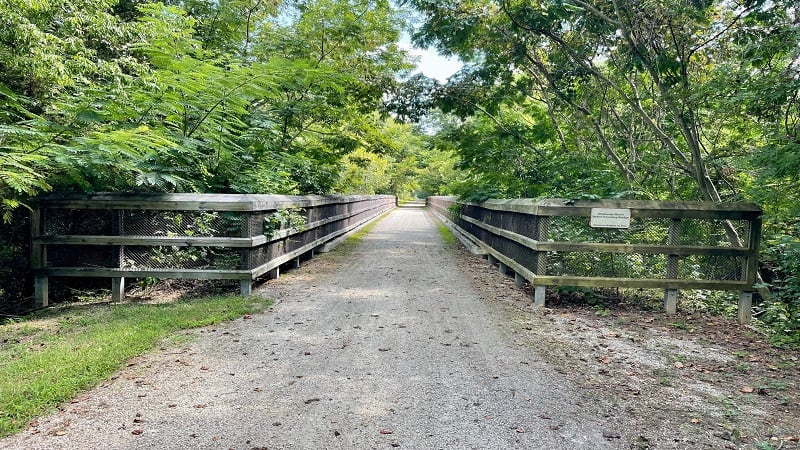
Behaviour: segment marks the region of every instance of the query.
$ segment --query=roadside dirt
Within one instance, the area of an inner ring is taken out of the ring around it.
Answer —
[[[644,310],[638,305],[626,305],[625,301],[606,308],[591,307],[579,296],[548,293],[547,308],[539,309],[531,306],[532,290],[515,288],[513,280],[492,269],[485,259],[471,255],[459,247],[461,266],[485,300],[504,310],[517,342],[532,348],[557,371],[581,388],[611,416],[627,416],[630,431],[621,438],[620,448],[645,449],[652,448],[689,449],[702,448],[725,449],[800,449],[800,351],[774,348],[765,339],[764,335],[752,327],[740,325],[734,320],[698,313],[680,312],[672,317],[661,312]]]

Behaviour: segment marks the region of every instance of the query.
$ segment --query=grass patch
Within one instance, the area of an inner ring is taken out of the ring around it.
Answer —
[[[439,223],[437,228],[441,237],[445,244],[449,245],[455,243],[456,238],[452,231],[448,227],[443,224]]]
[[[28,422],[106,379],[133,357],[147,352],[180,330],[211,325],[265,309],[271,302],[265,298],[225,295],[182,300],[163,304],[76,304],[48,309],[19,321],[0,324],[0,428],[0,439],[24,428]]]

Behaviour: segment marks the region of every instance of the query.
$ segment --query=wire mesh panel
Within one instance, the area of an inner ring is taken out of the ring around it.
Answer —
[[[692,255],[679,259],[678,278],[687,279],[697,279],[730,281],[744,281],[746,258],[742,257],[703,255]]]
[[[549,232],[547,236],[548,240],[559,242],[621,243],[638,244],[667,244],[671,218],[632,217],[629,228],[620,229],[606,228],[593,228],[589,226],[590,218],[583,216],[555,216],[550,219]]]
[[[118,267],[118,253],[115,248],[108,246],[86,246],[64,245],[49,245],[47,249],[47,257],[45,263],[45,267],[72,267],[95,268],[109,268]]]
[[[242,223],[248,219],[241,213],[210,211],[161,211],[139,210],[123,210],[119,212],[122,219],[122,234],[130,236],[183,236],[206,237],[234,237],[241,236],[242,230]]]
[[[112,223],[116,212],[111,210],[71,209],[61,209],[51,208],[45,210],[45,219],[42,234],[46,236],[65,235],[112,235]]]
[[[176,270],[186,269],[235,270],[240,268],[241,258],[241,252],[236,249],[214,247],[158,246],[125,246],[122,255],[120,268],[140,270],[171,269]]]
[[[547,252],[547,275],[589,277],[660,279],[665,279],[666,257],[662,254],[627,254],[592,252]]]
[[[750,231],[750,222],[745,220],[690,219],[681,219],[680,239],[679,243],[685,245],[698,245],[724,247],[733,247],[746,248],[748,245],[748,239]]]

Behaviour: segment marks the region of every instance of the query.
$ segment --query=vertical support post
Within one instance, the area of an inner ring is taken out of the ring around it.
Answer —
[[[750,227],[747,246],[749,250],[744,269],[744,279],[751,290],[757,279],[758,259],[760,245],[762,225],[762,220],[760,216],[753,219],[749,222]],[[745,324],[750,323],[752,316],[752,304],[753,292],[749,291],[740,291],[738,307],[738,320],[740,324]]]
[[[244,279],[240,280],[240,294],[243,296],[248,296],[252,295],[252,283],[250,279]]]
[[[518,273],[515,273],[515,286],[518,288],[522,288],[524,285],[525,281],[526,281],[524,277]]]
[[[751,322],[752,316],[752,302],[753,292],[741,291],[740,293],[738,307],[738,322],[741,324],[747,324]]]
[[[534,234],[534,239],[538,242],[547,241],[549,234],[550,220],[550,216],[536,216],[536,228]],[[535,250],[534,253],[535,262],[534,275],[546,275],[547,269],[547,252]],[[534,306],[544,306],[545,302],[546,286],[536,284],[534,279]]]
[[[43,308],[49,306],[49,278],[45,275],[36,275],[34,278],[34,286],[35,308]]]
[[[125,293],[125,277],[115,277],[111,279],[112,283],[112,291],[111,302],[119,302],[123,301]]]
[[[499,272],[504,275],[507,275],[509,271],[508,267],[505,263],[501,262],[499,262],[498,267]]]
[[[47,258],[46,253],[46,246],[41,241],[44,214],[40,208],[34,208],[31,213],[31,267],[34,272],[34,301],[35,307],[40,308],[49,306],[49,279],[47,275],[42,273],[45,267]]]
[[[297,269],[301,267],[301,263],[299,255],[298,257],[294,258],[291,263],[291,268]]]
[[[256,216],[250,212],[246,212],[241,214],[240,232],[240,236],[244,238],[252,238],[251,225],[255,221],[256,217],[262,217],[260,216]],[[250,269],[250,255],[251,247],[243,247],[240,254],[240,269],[245,270]]]
[[[665,289],[664,301],[665,310],[668,315],[673,315],[677,313],[677,307],[678,289]],[[680,238],[681,218],[673,218],[670,224],[668,234],[668,245],[672,246],[680,244]],[[666,257],[666,279],[677,279],[678,275],[678,265],[679,259],[677,255],[668,254]]]
[[[537,285],[534,289],[535,289],[534,294],[534,306],[538,306],[541,307],[545,306],[545,302],[546,286]]]
[[[242,213],[240,226],[241,232],[241,236],[245,238],[250,238],[263,232],[263,227],[264,217],[263,213],[257,214],[253,212]],[[252,247],[245,247],[241,249],[240,260],[240,269],[248,271],[251,267],[251,257]],[[248,279],[240,279],[240,294],[243,296],[250,296],[252,293],[252,276]]]
[[[677,307],[678,289],[666,289],[664,299],[665,310],[668,315],[675,315],[677,312]]]
[[[124,277],[113,277],[111,280],[111,302],[123,302],[125,293],[125,281]],[[111,234],[114,236],[123,236],[125,233],[124,214],[122,210],[116,210],[112,212]],[[114,266],[118,269],[125,267],[125,248],[121,245],[112,246],[112,253],[114,261]]]
[[[748,255],[745,269],[744,278],[748,285],[752,286],[756,281],[757,277],[759,253],[760,248],[762,225],[762,220],[760,216],[750,221],[750,227],[748,239]]]
[[[270,279],[278,279],[280,276],[280,267],[275,267],[275,268],[267,272],[267,278]]]
[[[488,262],[490,265],[494,265],[497,261],[497,259],[491,254],[487,254],[487,258]]]

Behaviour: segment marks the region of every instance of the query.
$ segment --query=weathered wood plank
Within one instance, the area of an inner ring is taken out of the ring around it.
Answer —
[[[164,269],[136,269],[68,267],[49,267],[37,271],[37,274],[48,276],[71,277],[96,277],[100,278],[119,277],[146,278],[144,277],[164,278],[187,279],[196,279],[200,280],[209,279],[229,279],[233,280],[250,279],[252,273],[248,270],[222,270],[200,269],[162,270]]]
[[[40,238],[36,241],[42,244],[77,245],[107,246],[112,245],[143,246],[164,246],[195,247],[199,246],[240,248],[257,246],[261,243],[267,243],[266,239],[226,237],[199,237],[177,236],[106,236],[84,235],[67,235],[63,236],[48,236]]]
[[[96,194],[57,193],[44,195],[38,198],[37,204],[43,207],[82,209],[122,209],[184,211],[266,211],[287,208],[306,208],[334,204],[351,203],[372,199],[382,199],[394,201],[394,196],[339,195],[333,196],[298,196],[243,194],[200,194],[178,193],[165,194],[151,193],[102,193]]]
[[[595,277],[557,276],[536,276],[529,282],[539,285],[566,286],[597,287],[602,288],[621,287],[663,289],[698,289],[721,290],[740,290],[749,288],[745,282],[714,280],[668,279],[646,279]]]
[[[699,255],[722,256],[745,256],[751,254],[751,250],[744,248],[674,245],[640,244],[610,243],[568,242],[548,242],[538,241],[488,224],[468,216],[462,216],[461,219],[492,233],[506,238],[537,251],[548,251],[621,253],[626,254],[669,254],[679,256]]]
[[[673,201],[669,202],[626,200],[575,201],[568,204],[565,199],[546,199],[542,200],[524,199],[515,199],[511,200],[489,200],[483,203],[468,203],[472,205],[489,210],[505,211],[544,216],[590,216],[592,208],[620,208],[631,209],[631,217],[669,218],[674,217],[702,219],[718,219],[751,220],[761,215],[763,211],[756,204],[744,202],[717,203],[711,202],[681,202]]]

